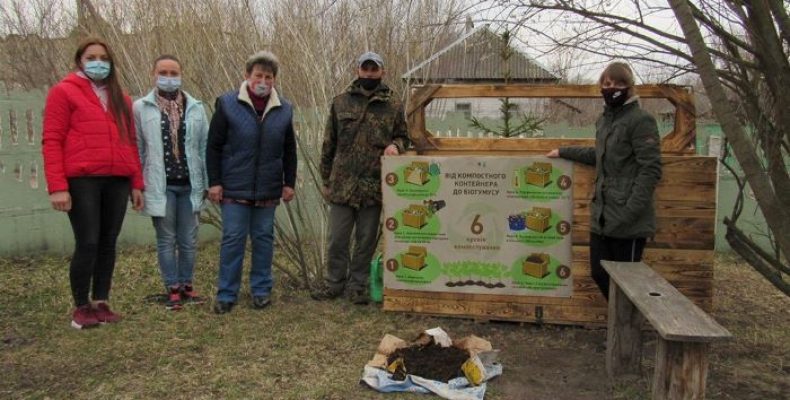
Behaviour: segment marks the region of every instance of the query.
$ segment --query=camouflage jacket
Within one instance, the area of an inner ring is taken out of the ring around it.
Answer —
[[[380,84],[368,97],[355,80],[345,92],[335,97],[331,103],[330,112],[326,126],[322,150],[320,170],[324,186],[329,189],[327,200],[333,203],[357,207],[376,205],[382,203],[381,185],[381,157],[386,147],[394,143],[401,154],[409,144],[403,107],[386,85]]]

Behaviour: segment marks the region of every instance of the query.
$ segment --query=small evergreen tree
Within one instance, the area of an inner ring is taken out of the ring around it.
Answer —
[[[545,121],[545,118],[539,118],[521,112],[517,121],[514,117],[517,113],[518,105],[509,101],[509,97],[500,98],[500,105],[499,109],[502,116],[502,125],[493,127],[488,126],[482,121],[476,117],[472,116],[468,118],[471,127],[479,129],[485,132],[491,132],[495,135],[507,138],[521,136],[533,137],[538,132],[542,130],[542,125]],[[509,61],[514,52],[511,46],[512,36],[509,30],[505,30],[501,35],[502,41],[502,48],[500,53],[503,79],[506,86],[510,83],[511,75]]]

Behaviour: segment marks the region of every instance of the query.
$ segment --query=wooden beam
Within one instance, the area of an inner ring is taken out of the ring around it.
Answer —
[[[500,98],[504,97],[525,98],[600,98],[600,89],[598,85],[556,85],[534,84],[472,84],[458,85],[445,84],[439,85],[412,86],[412,95],[407,108],[407,117],[421,109],[424,110],[433,98]],[[676,107],[674,129],[662,139],[662,152],[669,154],[688,155],[694,154],[696,131],[696,114],[693,96],[688,87],[664,84],[658,85],[635,85],[635,92],[642,98],[666,98]],[[415,135],[423,134],[426,129],[414,130]],[[414,136],[415,143],[425,143]],[[520,151],[529,151],[533,149],[521,149]],[[448,148],[449,152],[458,149]]]
[[[609,291],[606,354],[606,368],[608,376],[613,379],[625,375],[634,374],[639,375],[641,370],[641,356],[642,340],[641,329],[643,322],[643,317],[639,311],[615,282],[611,280]]]
[[[599,85],[562,85],[518,84],[474,84],[460,85],[444,84],[438,85],[439,89],[433,94],[433,98],[491,97],[498,98],[504,97],[525,98],[597,98],[601,96]],[[635,90],[641,98],[667,98],[667,87],[674,93],[679,90],[685,90],[682,86],[672,85],[636,85]]]
[[[424,108],[429,104],[434,97],[433,96],[440,87],[437,85],[429,85],[425,86],[417,87],[412,88],[406,112],[407,117],[408,116],[415,112],[419,108]]]
[[[709,343],[698,343],[669,341],[659,337],[656,350],[656,354],[652,396],[653,400],[703,400],[705,397],[708,366],[707,352],[709,347]]]

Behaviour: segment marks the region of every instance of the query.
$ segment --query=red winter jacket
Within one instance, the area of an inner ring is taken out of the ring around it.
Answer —
[[[69,190],[67,178],[90,176],[125,176],[131,179],[132,188],[143,190],[144,186],[136,143],[134,122],[132,118],[128,123],[129,138],[122,141],[115,119],[109,110],[105,111],[93,89],[89,80],[72,73],[51,89],[48,95],[44,112],[42,149],[46,177],[49,193]],[[125,95],[125,99],[131,111],[131,99]]]

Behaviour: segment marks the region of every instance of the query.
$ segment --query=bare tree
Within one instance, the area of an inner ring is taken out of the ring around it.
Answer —
[[[415,64],[428,57],[456,36],[462,24],[462,9],[460,0],[280,0],[275,2],[266,0],[131,0],[121,3],[108,0],[3,0],[0,4],[0,53],[0,79],[30,89],[56,83],[73,67],[71,58],[78,39],[89,34],[104,37],[114,50],[123,85],[134,96],[142,95],[152,87],[151,62],[161,53],[175,54],[183,63],[186,89],[213,109],[213,99],[224,92],[238,88],[242,78],[244,61],[253,52],[263,49],[271,50],[280,57],[281,67],[277,82],[279,91],[297,106],[296,123],[300,165],[296,199],[278,210],[276,243],[278,250],[274,265],[299,286],[310,286],[321,281],[325,254],[326,212],[318,189],[321,185],[317,164],[327,111],[331,99],[347,87],[354,78],[356,56],[367,50],[379,52],[386,61],[387,81],[398,95],[406,96],[405,85],[398,77]],[[204,221],[219,227],[221,222],[216,208],[210,206],[203,216]],[[77,7],[63,7],[67,3]]]
[[[725,219],[726,237],[731,247],[780,290],[790,295],[788,256],[790,252],[790,217],[790,178],[787,161],[790,153],[790,66],[790,23],[785,0],[669,0],[669,6],[643,0],[598,1],[546,0],[479,2],[480,7],[500,7],[506,10],[503,20],[523,27],[552,45],[550,49],[571,48],[607,58],[621,58],[649,68],[661,68],[668,71],[667,79],[690,73],[700,75],[726,139],[743,171],[742,189],[747,183],[755,193],[757,203],[767,223],[772,245],[769,249],[762,248],[736,225],[740,210],[738,204],[729,218]],[[673,32],[672,23],[681,25],[681,32]]]

